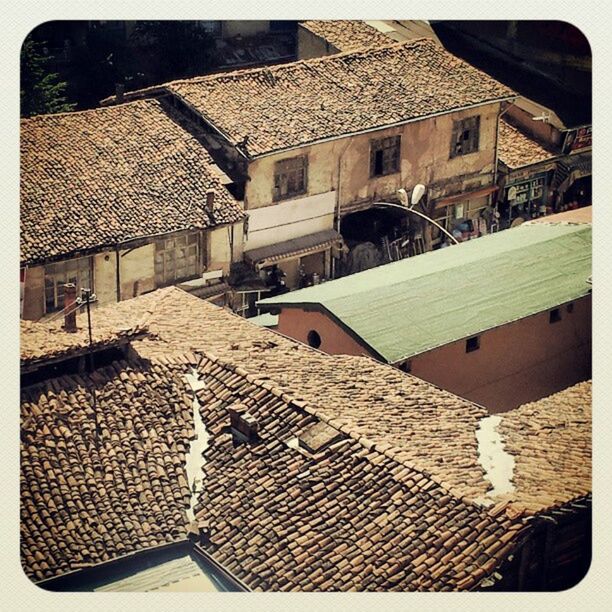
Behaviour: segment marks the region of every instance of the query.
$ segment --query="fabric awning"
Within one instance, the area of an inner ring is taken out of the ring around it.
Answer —
[[[498,185],[494,185],[471,191],[458,194],[439,199],[435,204],[436,209],[467,199],[471,199],[486,196],[498,190]]]
[[[245,251],[244,255],[246,260],[257,266],[262,267],[284,260],[290,259],[318,252],[341,242],[342,238],[338,232],[334,230],[325,230],[323,231],[267,246]]]

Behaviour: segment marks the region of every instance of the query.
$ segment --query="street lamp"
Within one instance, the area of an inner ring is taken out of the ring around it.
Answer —
[[[396,208],[416,215],[424,219],[436,227],[448,237],[449,237],[454,244],[459,244],[459,241],[450,233],[438,223],[423,213],[414,209],[414,207],[421,199],[425,192],[425,188],[423,184],[418,184],[414,187],[409,205],[407,191],[402,188],[397,191],[401,204],[390,203],[386,202],[377,202],[374,206],[380,206]]]

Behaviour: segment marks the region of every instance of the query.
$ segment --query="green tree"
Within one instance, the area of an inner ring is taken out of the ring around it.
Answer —
[[[141,70],[154,82],[162,82],[168,80],[191,77],[200,74],[214,66],[215,43],[212,37],[195,22],[191,21],[142,21],[137,23],[132,33],[132,41],[140,51],[140,57],[147,60],[148,67],[141,66]]]
[[[22,45],[21,54],[21,81],[20,86],[21,116],[26,117],[41,114],[64,112],[74,110],[75,104],[67,102],[66,93],[67,83],[60,81],[58,73],[50,72],[48,66],[53,56],[44,55],[43,51],[44,43],[35,42],[29,35]]]

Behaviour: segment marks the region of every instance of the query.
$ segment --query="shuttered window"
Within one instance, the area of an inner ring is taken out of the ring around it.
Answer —
[[[199,261],[199,233],[191,233],[186,235],[179,236],[157,241],[155,245],[155,276],[156,286],[160,287],[197,276],[200,270]]]

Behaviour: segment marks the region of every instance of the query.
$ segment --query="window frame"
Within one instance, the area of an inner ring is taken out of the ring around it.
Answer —
[[[274,168],[272,198],[274,202],[285,200],[308,193],[308,155],[300,155],[275,161]],[[297,175],[301,173],[301,183]],[[294,188],[290,189],[291,184]]]
[[[63,300],[63,285],[69,282],[74,282],[78,294],[81,288],[89,288],[94,293],[94,268],[92,256],[84,256],[50,263],[44,265],[43,292],[43,305],[45,314],[61,311],[64,307]],[[53,307],[49,309],[49,286],[48,279],[53,279],[52,287],[53,295]],[[86,276],[88,281],[85,283],[84,268],[88,268]]]
[[[202,232],[196,231],[175,235],[165,236],[155,241],[154,266],[154,276],[156,288],[169,286],[198,277],[201,273],[203,266],[202,259],[203,245]],[[192,263],[186,261],[184,266],[179,267],[176,262],[181,258],[177,257],[179,248],[187,251],[182,259],[188,260],[193,259]],[[178,269],[187,268],[184,274],[179,274]],[[195,252],[191,255],[187,252],[191,249]],[[167,271],[172,270],[172,275]]]
[[[549,324],[553,324],[561,321],[562,319],[561,308],[559,307],[557,308],[551,309],[549,312]]]
[[[449,160],[452,159],[480,151],[480,115],[473,116],[458,120],[453,122],[453,127],[451,137]],[[465,140],[470,146],[463,145]],[[468,137],[465,136],[467,131]]]
[[[400,135],[388,136],[370,140],[370,178],[377,178],[394,174],[399,173],[401,168],[401,133]],[[381,172],[376,172],[378,164],[377,156],[380,152],[381,157],[380,162],[381,168]]]

